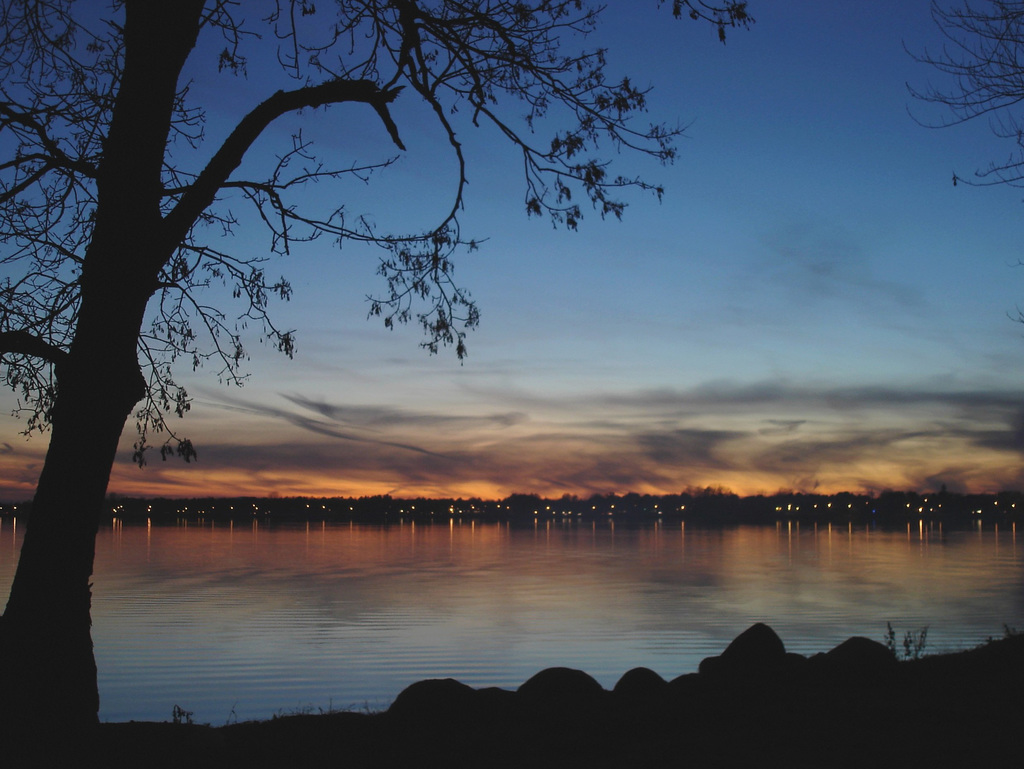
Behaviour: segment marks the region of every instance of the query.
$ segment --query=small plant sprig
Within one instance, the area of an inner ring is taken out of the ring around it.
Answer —
[[[194,712],[186,710],[175,704],[172,709],[172,722],[177,725],[185,724],[186,725],[192,725]]]
[[[901,649],[897,647],[896,634],[891,622],[887,622],[887,630],[885,638],[885,645],[897,659],[906,660],[916,660],[923,656],[927,641],[928,626],[924,626],[916,633],[909,631],[905,633],[902,640]]]

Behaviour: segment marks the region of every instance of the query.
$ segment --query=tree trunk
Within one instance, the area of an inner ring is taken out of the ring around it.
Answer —
[[[137,365],[135,344],[146,301],[112,305],[108,295],[93,303],[83,302],[78,331],[70,357],[58,375],[58,396],[53,412],[50,444],[36,491],[17,570],[0,630],[1,658],[6,661],[0,698],[0,720],[26,728],[57,718],[72,728],[97,723],[99,702],[90,628],[91,583],[96,535],[110,473],[125,420],[142,393],[143,382]],[[134,315],[134,330],[111,332],[130,323]]]
[[[38,484],[10,597],[0,625],[0,721],[7,734],[33,733],[41,723],[51,730],[50,742],[98,723],[99,700],[91,634],[91,584],[96,534],[119,439],[128,415],[146,390],[139,368],[137,347],[147,302],[157,286],[158,273],[178,245],[165,234],[161,214],[163,164],[180,71],[198,36],[203,0],[181,0],[169,3],[129,0],[124,4],[124,66],[96,180],[97,197],[94,230],[81,267],[79,316],[69,355],[56,369],[57,391],[51,418],[50,444]]]

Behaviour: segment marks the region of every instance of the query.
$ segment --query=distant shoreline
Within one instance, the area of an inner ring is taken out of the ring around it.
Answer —
[[[673,495],[607,494],[581,498],[567,495],[553,500],[530,494],[514,494],[502,500],[451,498],[400,498],[388,496],[343,497],[249,497],[143,498],[109,495],[106,512],[112,519],[127,522],[172,523],[183,519],[217,521],[267,520],[286,522],[343,522],[378,523],[462,519],[495,522],[527,522],[537,520],[621,521],[625,522],[690,521],[701,524],[770,523],[785,521],[873,524],[896,526],[922,522],[962,525],[976,522],[1016,524],[1024,512],[1024,492],[1008,491],[991,494],[961,494],[944,491],[930,494],[886,491],[876,495],[845,493],[824,496],[791,492],[741,497],[722,489],[707,488]],[[31,515],[31,502],[0,505],[0,518]]]

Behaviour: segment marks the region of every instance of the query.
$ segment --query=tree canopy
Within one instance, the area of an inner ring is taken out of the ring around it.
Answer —
[[[494,126],[522,158],[525,210],[575,230],[588,207],[602,217],[623,215],[622,190],[631,186],[661,194],[661,187],[642,179],[614,173],[598,149],[630,149],[669,163],[678,126],[638,123],[649,93],[627,77],[609,76],[604,49],[574,49],[577,40],[594,29],[602,10],[582,2],[339,2],[326,8],[304,0],[246,4],[211,2],[181,8],[174,21],[195,26],[193,43],[177,52],[181,65],[149,63],[150,73],[133,67],[131,34],[145,44],[171,39],[167,28],[148,28],[135,3],[116,3],[107,13],[60,0],[36,3],[5,2],[1,15],[0,84],[0,229],[3,303],[0,312],[0,356],[5,382],[19,391],[29,433],[46,427],[55,396],[54,368],[73,340],[82,290],[82,265],[102,210],[102,187],[120,162],[147,163],[144,185],[159,202],[159,238],[171,251],[160,262],[138,351],[146,384],[137,415],[136,459],[142,462],[152,434],[168,432],[167,414],[187,412],[190,397],[174,380],[172,364],[181,358],[194,368],[210,363],[222,379],[238,380],[244,373],[246,327],[290,357],[295,349],[295,332],[274,325],[270,301],[291,298],[289,280],[269,272],[268,257],[289,252],[296,243],[324,238],[379,245],[383,290],[373,295],[368,309],[387,325],[411,321],[421,325],[427,350],[452,345],[460,358],[466,354],[465,332],[478,324],[479,312],[469,293],[454,281],[454,253],[478,244],[463,235],[459,216],[466,194],[465,131],[486,122]],[[421,232],[382,232],[343,200],[323,210],[306,210],[295,203],[302,188],[349,178],[368,179],[404,151],[402,135],[420,127],[396,124],[390,110],[395,101],[412,96],[428,106],[448,141],[457,173],[446,212]],[[250,149],[276,120],[301,110],[339,110],[342,103],[362,106],[344,118],[378,122],[397,154],[361,162],[324,155],[298,131],[287,144],[254,160]],[[192,78],[212,76],[211,71],[266,80],[266,94],[222,137],[207,129],[208,105],[195,100]],[[675,2],[672,13],[712,22],[724,41],[726,28],[751,23],[743,2]],[[223,236],[255,221],[266,229],[266,251],[240,252]],[[210,302],[204,289],[224,284],[236,301],[232,307]],[[193,447],[170,433],[161,450],[192,457]],[[151,101],[123,106],[126,87],[153,90]],[[158,78],[170,97],[158,107],[155,96]]]
[[[246,327],[289,357],[295,351],[295,335],[272,320],[271,301],[291,297],[289,281],[268,274],[268,259],[307,241],[359,242],[379,246],[383,290],[371,298],[370,313],[387,324],[418,322],[428,351],[450,346],[465,356],[465,335],[480,319],[475,303],[454,278],[453,256],[477,243],[462,233],[461,213],[466,194],[465,132],[488,123],[522,161],[525,212],[574,230],[586,212],[621,217],[624,190],[662,191],[654,182],[612,171],[604,153],[625,150],[670,162],[679,127],[639,121],[649,93],[627,77],[611,76],[603,49],[580,47],[602,10],[581,0],[342,0],[318,6],[310,0],[265,0],[256,4],[218,0],[113,0],[108,6],[68,0],[1,0],[0,14],[0,376],[19,393],[28,432],[50,429],[48,446],[0,632],[0,657],[19,661],[0,683],[0,719],[6,724],[48,721],[56,704],[66,726],[95,724],[99,703],[90,629],[91,579],[98,520],[122,430],[132,414],[138,431],[134,458],[142,463],[151,440],[160,434],[161,452],[194,457],[192,444],[169,431],[168,416],[187,412],[190,397],[174,380],[174,365],[210,365],[228,382],[244,376]],[[431,225],[404,232],[380,231],[371,219],[351,214],[335,185],[351,179],[366,181],[405,151],[404,137],[424,127],[395,119],[395,104],[418,98],[449,145],[456,172],[444,211]],[[321,113],[351,143],[376,131],[387,138],[391,153],[362,162],[317,150],[298,128],[283,145],[270,147],[282,121]],[[672,14],[710,22],[724,41],[727,28],[751,23],[743,1],[672,0]],[[224,122],[232,104],[202,103],[196,83],[217,74],[249,78],[259,96]],[[255,223],[267,234],[263,249],[241,248],[229,236]],[[317,183],[324,209],[308,208],[296,193]]]
[[[945,43],[940,51],[911,52],[917,61],[927,64],[946,77],[941,84],[910,88],[912,95],[923,102],[937,104],[944,108],[944,116],[926,125],[943,127],[986,118],[996,136],[1010,140],[1016,146],[1007,160],[993,162],[969,178],[954,173],[953,183],[963,182],[982,185],[1001,184],[1020,186],[1024,183],[1024,118],[1019,107],[1024,97],[1024,3],[987,0],[980,3],[970,1],[955,6],[933,1],[931,9],[932,18],[944,37]]]

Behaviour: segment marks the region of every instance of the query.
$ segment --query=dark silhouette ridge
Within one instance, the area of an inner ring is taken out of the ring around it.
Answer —
[[[499,500],[451,498],[401,498],[384,495],[353,497],[213,497],[180,499],[127,497],[110,494],[103,514],[125,522],[175,523],[181,521],[302,521],[387,523],[402,520],[474,520],[519,522],[550,521],[690,521],[701,525],[788,522],[862,524],[903,527],[936,524],[1011,524],[1024,519],[1024,492],[1012,491],[985,494],[931,493],[886,491],[876,495],[863,493],[809,494],[787,491],[769,495],[739,496],[722,489],[689,489],[679,494],[602,494],[583,498],[570,495],[549,499],[536,495],[514,494]],[[31,502],[0,504],[0,517],[31,516]]]
[[[583,671],[561,668],[542,670],[514,691],[491,688],[475,689],[452,679],[419,681],[404,690],[386,712],[301,715],[217,727],[162,723],[102,724],[76,757],[91,756],[95,765],[107,767],[194,767],[243,768],[307,766],[382,767],[751,767],[938,767],[1017,766],[1024,749],[1024,635],[1011,635],[964,652],[899,661],[888,647],[865,638],[851,638],[829,651],[808,657],[786,652],[781,640],[768,625],[758,624],[741,634],[721,655],[704,660],[698,671],[668,681],[644,667],[627,671],[609,692]],[[55,708],[49,745],[61,750],[63,734],[59,708]]]

